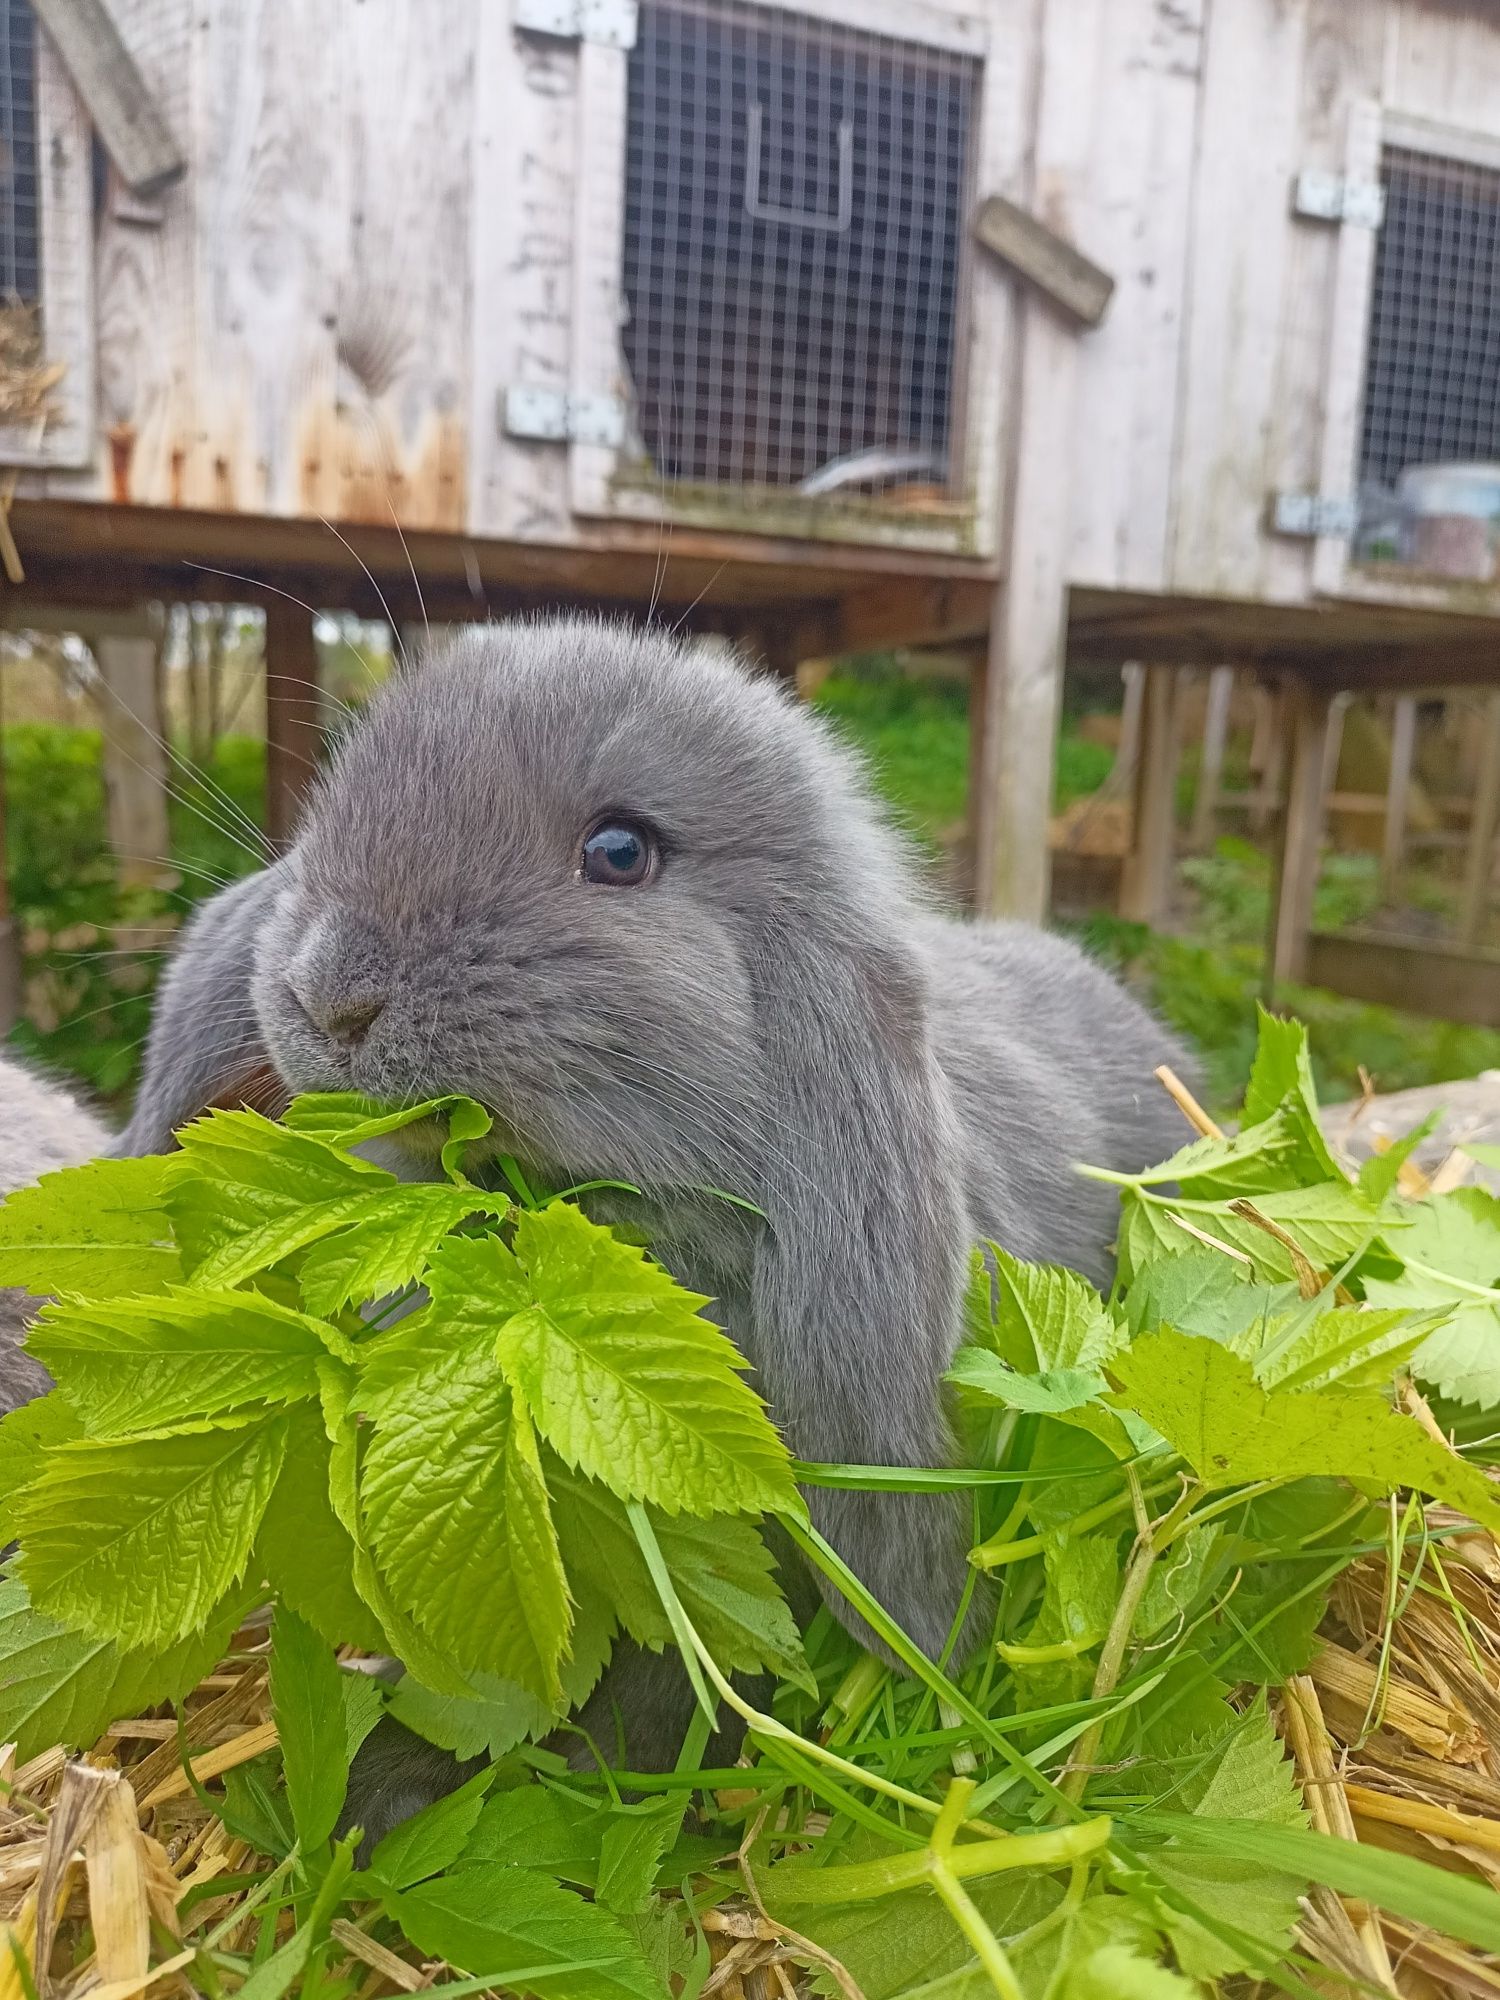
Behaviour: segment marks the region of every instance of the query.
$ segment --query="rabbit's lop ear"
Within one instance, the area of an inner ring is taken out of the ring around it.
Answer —
[[[753,1320],[762,1384],[796,1454],[809,1460],[932,1467],[951,1462],[952,1446],[939,1388],[957,1337],[967,1256],[958,1131],[947,1088],[930,1047],[921,965],[898,937],[867,942],[845,934],[837,940],[780,938],[758,1002],[771,1074],[780,1093],[768,1134],[769,1225],[756,1256]],[[813,1490],[809,1502],[814,1521],[899,1624],[933,1658],[944,1646],[966,1579],[966,1519],[952,1496]],[[830,1592],[831,1607],[869,1644],[871,1636]]]
[[[175,1130],[212,1107],[253,1101],[271,1111],[281,1088],[260,1035],[250,996],[257,937],[285,880],[285,863],[278,863],[217,894],[200,908],[185,930],[158,992],[134,1114],[113,1151],[122,1158],[169,1151]]]

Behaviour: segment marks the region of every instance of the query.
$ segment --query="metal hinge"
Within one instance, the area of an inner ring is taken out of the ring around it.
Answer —
[[[1334,173],[1308,169],[1299,175],[1295,184],[1294,211],[1300,217],[1378,229],[1382,226],[1385,213],[1385,189],[1379,182],[1355,181]]]
[[[512,385],[503,392],[502,423],[504,433],[519,439],[576,443],[620,448],[625,442],[625,407],[619,399],[600,395],[577,395],[547,387]]]
[[[639,10],[637,0],[513,0],[513,24],[521,29],[566,39],[586,41],[626,51],[636,46]]]
[[[1358,527],[1358,505],[1353,499],[1298,493],[1282,492],[1274,496],[1272,523],[1275,532],[1282,535],[1301,538],[1335,537],[1352,538]]]

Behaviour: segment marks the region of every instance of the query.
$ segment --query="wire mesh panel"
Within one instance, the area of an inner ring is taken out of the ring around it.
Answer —
[[[961,254],[977,64],[968,59],[740,0],[647,0],[630,62],[623,284],[629,315],[623,336],[641,445],[657,476],[673,482],[831,491],[949,482]]]
[[[39,197],[34,16],[27,0],[4,0],[0,7],[0,302],[37,306],[41,294]]]

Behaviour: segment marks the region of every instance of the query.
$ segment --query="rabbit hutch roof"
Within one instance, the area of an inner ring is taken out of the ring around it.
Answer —
[[[1408,473],[1500,460],[1500,356],[1488,349],[1483,310],[1500,270],[1500,9],[1454,0],[803,0],[789,8],[745,0],[394,0],[306,13],[262,0],[2,0],[13,172],[0,192],[0,288],[27,312],[47,406],[0,422],[0,459],[12,468],[4,615],[11,623],[193,595],[265,602],[286,688],[312,671],[311,636],[293,601],[419,619],[414,573],[434,620],[586,604],[743,637],[778,667],[856,647],[948,643],[994,663],[978,685],[979,895],[988,906],[1038,914],[1046,903],[1049,742],[1064,657],[1253,665],[1322,690],[1490,677],[1500,598],[1490,520],[1412,495]],[[996,234],[978,225],[996,199],[1021,226]],[[305,728],[287,694],[276,727]]]

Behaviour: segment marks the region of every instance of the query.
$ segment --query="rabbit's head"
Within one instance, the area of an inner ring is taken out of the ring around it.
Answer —
[[[386,689],[350,733],[314,796],[285,882],[259,935],[252,1000],[273,1064],[291,1089],[349,1089],[396,1100],[462,1091],[492,1110],[503,1147],[548,1170],[656,1184],[717,1181],[760,1199],[784,1117],[780,1041],[790,963],[824,954],[860,974],[870,1011],[850,1032],[920,1040],[920,992],[898,941],[908,877],[899,851],[820,728],[768,682],[699,647],[603,624],[502,627],[462,639]]]

